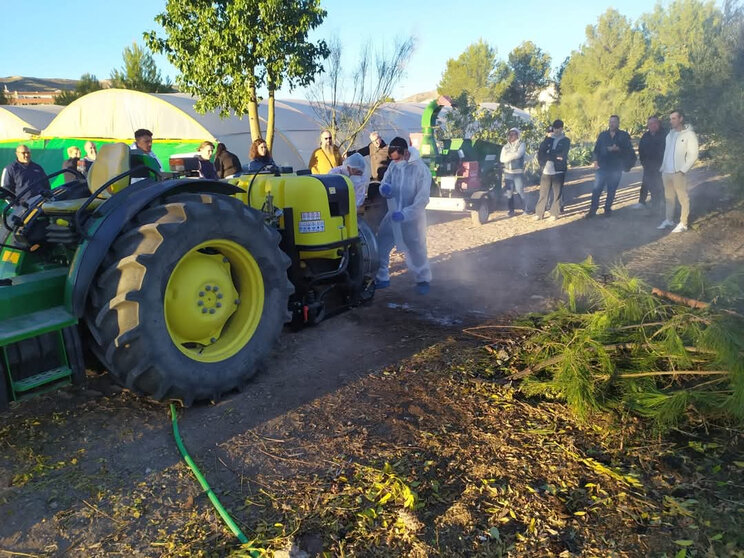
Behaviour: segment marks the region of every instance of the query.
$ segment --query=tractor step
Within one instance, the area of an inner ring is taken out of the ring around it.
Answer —
[[[60,330],[77,323],[77,318],[63,307],[58,306],[9,319],[0,322],[0,347],[56,330]]]
[[[53,369],[19,380],[13,382],[13,390],[17,393],[21,393],[36,389],[41,386],[67,378],[69,384],[72,374],[72,370],[68,367],[63,366]]]

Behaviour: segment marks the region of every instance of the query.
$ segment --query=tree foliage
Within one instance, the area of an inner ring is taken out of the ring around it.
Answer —
[[[740,195],[744,195],[744,160],[741,156],[741,147],[744,142],[744,135],[742,131],[741,116],[744,112],[744,15],[740,9],[726,3],[721,20],[720,31],[708,41],[696,43],[696,47],[690,50],[690,65],[680,71],[679,105],[687,111],[689,119],[694,119],[696,131],[709,141],[710,153],[721,165],[723,170],[732,173],[732,183]]]
[[[645,85],[646,79],[647,41],[642,31],[614,9],[608,9],[600,18],[596,25],[587,27],[585,44],[572,54],[562,73],[560,84],[560,106],[563,119],[569,128],[573,139],[589,139],[605,128],[608,117],[612,114],[619,114],[622,123],[645,122],[646,117],[653,112],[654,108]]]
[[[499,100],[519,108],[533,107],[538,104],[538,95],[550,82],[551,57],[530,41],[526,41],[516,47],[509,53],[507,65],[509,70],[509,84]]]
[[[194,108],[201,112],[216,110],[226,117],[232,110],[237,116],[249,115],[252,138],[261,137],[258,115],[259,89],[266,86],[272,102],[274,92],[286,82],[291,87],[308,85],[322,68],[320,61],[329,55],[326,43],[322,40],[314,43],[307,40],[308,32],[321,24],[326,14],[317,0],[168,0],[164,11],[155,18],[165,31],[165,38],[158,37],[154,30],[144,34],[147,43],[153,51],[167,54],[168,59],[180,72],[176,79],[179,89],[198,97]],[[267,140],[273,138],[273,105],[270,101]]]
[[[454,98],[465,92],[478,103],[486,101],[497,101],[510,84],[509,70],[505,63],[497,58],[497,51],[482,39],[468,47],[457,59],[449,59],[437,89],[440,95],[446,95]]]
[[[353,146],[358,135],[367,127],[374,127],[378,125],[378,110],[385,102],[389,102],[394,88],[403,76],[415,46],[414,39],[397,39],[390,51],[382,47],[376,49],[369,43],[364,45],[351,72],[344,72],[342,58],[342,46],[337,38],[330,39],[330,54],[326,61],[323,76],[308,92],[308,99],[318,120],[323,127],[329,129],[343,153]]]
[[[542,317],[531,316],[526,322],[533,330],[522,347],[525,367],[520,375],[527,377],[521,389],[529,394],[547,394],[563,398],[578,415],[585,418],[599,410],[629,411],[651,419],[662,429],[683,421],[744,422],[744,361],[740,358],[744,347],[744,316],[740,313],[744,292],[740,285],[742,274],[716,285],[706,284],[705,277],[689,268],[676,268],[670,275],[669,287],[697,297],[692,301],[672,292],[653,289],[620,266],[600,277],[599,269],[589,257],[584,263],[559,263],[553,274],[561,280],[568,304]],[[706,292],[715,298],[710,303],[700,302]]]
[[[722,11],[712,1],[692,0],[678,0],[665,7],[658,3],[651,12],[644,15],[635,24],[611,8],[599,17],[598,24],[587,27],[586,40],[561,69],[559,84],[561,114],[575,139],[591,140],[605,127],[609,114],[618,114],[621,118],[621,126],[640,133],[648,116],[667,112],[681,103],[683,91],[690,80],[697,81],[696,75],[710,74],[710,62],[715,67],[721,66],[711,53],[718,51],[725,60],[726,56],[721,50],[731,47],[720,44],[724,36]],[[693,114],[698,107],[691,104],[688,108]]]
[[[64,91],[55,98],[55,104],[60,105],[68,105],[77,99],[89,93],[102,89],[102,86],[94,74],[86,73],[81,76],[74,90],[68,91]]]
[[[169,77],[164,79],[159,71],[151,54],[144,48],[136,43],[132,43],[131,47],[125,47],[122,54],[124,65],[119,69],[112,70],[111,77],[111,86],[115,88],[128,89],[153,93],[165,93],[173,90]]]
[[[8,104],[8,101],[5,95],[4,87],[0,87],[0,105],[3,105]]]
[[[697,0],[677,0],[665,8],[657,4],[653,12],[642,16],[640,25],[648,41],[648,54],[644,71],[646,77],[644,81],[648,92],[656,101],[657,107],[666,110],[674,107],[678,103],[683,74],[695,66],[695,56],[719,37],[721,30],[722,14],[712,1],[704,2]]]

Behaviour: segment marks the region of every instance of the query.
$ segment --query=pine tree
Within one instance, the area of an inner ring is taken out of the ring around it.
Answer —
[[[510,83],[501,97],[501,101],[516,107],[524,108],[535,106],[538,101],[538,95],[550,82],[549,78],[551,63],[551,57],[529,40],[519,45],[510,52],[508,58],[508,65],[511,75]]]
[[[438,93],[455,98],[465,92],[477,103],[488,101],[497,101],[512,81],[506,64],[498,59],[496,50],[482,39],[471,45],[456,59],[449,59],[446,64],[446,68],[438,85]]]
[[[161,73],[158,69],[152,56],[148,51],[134,42],[131,47],[125,47],[122,54],[124,63],[122,69],[114,69],[111,74],[111,86],[115,88],[128,89],[154,93],[172,92],[173,88],[169,78],[163,79]]]

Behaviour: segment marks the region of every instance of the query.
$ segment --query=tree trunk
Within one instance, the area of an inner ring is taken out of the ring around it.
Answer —
[[[275,114],[275,93],[274,89],[269,89],[268,104],[268,115],[266,131],[266,138],[265,138],[269,152],[273,151],[274,132]]]
[[[255,86],[251,86],[251,99],[248,105],[248,111],[250,127],[251,136],[252,142],[261,137],[260,124],[258,114],[258,103],[256,93]]]

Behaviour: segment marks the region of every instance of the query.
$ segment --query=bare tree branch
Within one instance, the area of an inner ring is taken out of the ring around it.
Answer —
[[[358,135],[367,127],[375,123],[378,110],[384,103],[389,101],[393,89],[404,75],[407,64],[414,50],[415,43],[413,38],[396,41],[392,55],[383,50],[376,51],[373,58],[371,43],[363,45],[357,64],[352,71],[347,73],[352,81],[350,88],[345,87],[344,72],[342,66],[340,41],[335,36],[327,43],[331,53],[327,60],[323,77],[308,92],[307,98],[320,125],[331,130],[334,139],[344,153],[352,147]],[[344,91],[351,91],[351,96],[342,95]]]

